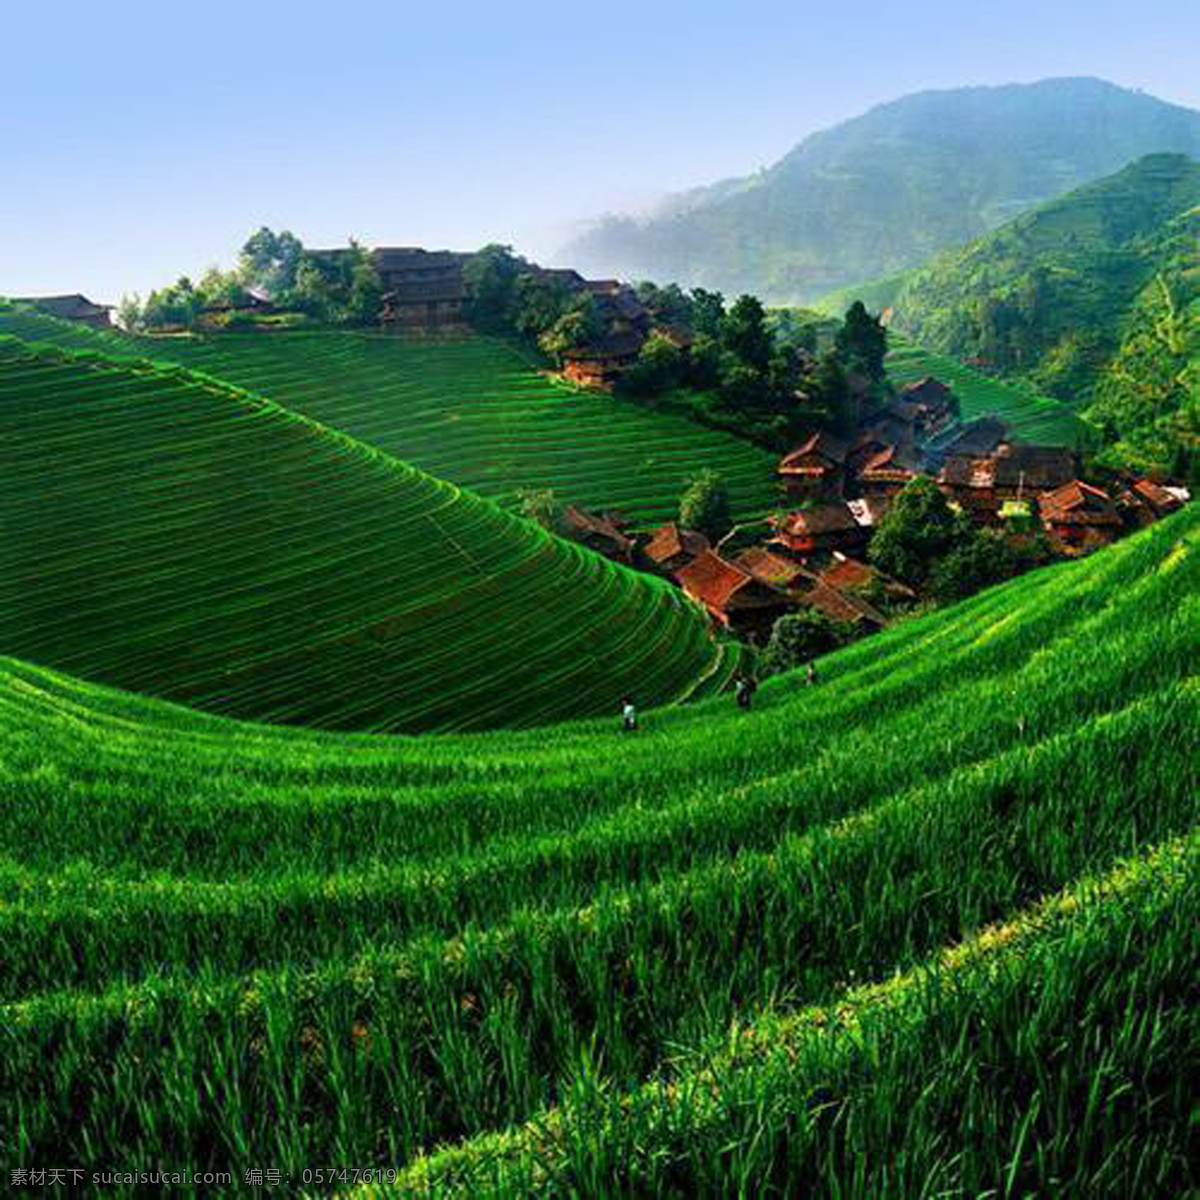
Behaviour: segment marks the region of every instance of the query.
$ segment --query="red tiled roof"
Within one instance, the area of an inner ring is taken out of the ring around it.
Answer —
[[[870,566],[855,559],[842,556],[836,559],[821,572],[819,578],[825,583],[835,588],[860,587],[869,585],[877,576],[877,572]]]
[[[780,462],[780,471],[786,471],[807,466],[804,460],[814,456],[824,460],[830,465],[839,465],[845,461],[848,448],[845,442],[825,432],[820,432],[810,436],[807,440],[787,454]]]
[[[865,619],[881,626],[886,624],[886,619],[868,603],[857,597],[851,596],[824,582],[819,582],[816,586],[804,596],[803,602],[834,620],[857,623]]]
[[[708,539],[697,531],[681,530],[675,522],[669,522],[655,531],[650,541],[643,552],[656,563],[662,563],[685,553],[695,556],[707,551],[710,545]]]
[[[783,602],[783,596],[755,579],[749,574],[711,551],[706,551],[676,573],[676,578],[688,594],[714,612],[723,613],[732,607],[745,608],[770,605]]]
[[[759,580],[771,585],[786,588],[791,586],[798,579],[809,575],[801,565],[763,547],[753,547],[741,553],[734,561],[734,565]]]
[[[1117,525],[1121,523],[1112,500],[1105,491],[1077,479],[1052,491],[1044,492],[1039,496],[1039,508],[1044,519],[1063,524],[1098,525]]]
[[[783,532],[800,536],[857,530],[858,524],[848,506],[844,503],[822,505],[813,509],[796,511],[788,514],[783,520],[779,528]]]
[[[1147,478],[1136,480],[1131,489],[1160,513],[1171,511],[1181,506],[1182,501],[1162,486]]]

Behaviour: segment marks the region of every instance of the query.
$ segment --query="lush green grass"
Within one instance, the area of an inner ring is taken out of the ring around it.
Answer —
[[[1018,438],[1031,443],[1058,445],[1076,445],[1083,425],[1070,407],[1057,400],[1037,394],[1027,385],[1014,385],[985,376],[951,357],[939,354],[906,341],[893,332],[889,334],[891,348],[885,363],[888,377],[899,387],[931,375],[946,383],[961,400],[963,420],[967,420],[987,414],[993,414],[1010,425]]]
[[[718,469],[729,489],[736,516],[749,517],[766,512],[776,503],[774,455],[735,437],[621,398],[579,391],[541,375],[512,347],[497,339],[473,338],[415,341],[370,333],[326,332],[259,333],[127,339],[33,314],[0,311],[0,333],[113,352],[131,352],[176,361],[251,390],[447,480],[513,507],[520,488],[553,488],[561,502],[597,509],[618,509],[642,526],[673,517],[687,478],[703,467]]]
[[[517,726],[614,711],[627,691],[644,704],[671,702],[731,668],[730,655],[714,644],[700,615],[670,586],[555,538],[482,499],[246,392],[173,368],[164,370],[0,338],[0,649],[83,676],[236,716],[337,728],[427,730]]]
[[[950,1191],[1186,1191],[1187,989],[1195,983],[1195,904],[1181,860],[1194,828],[1196,520],[1190,510],[1091,559],[1047,569],[854,645],[826,660],[818,688],[786,676],[764,685],[751,715],[723,700],[653,713],[636,737],[587,721],[522,732],[410,740],[248,725],[85,684],[11,659],[0,662],[0,846],[1,980],[0,1119],[19,1162],[188,1161],[198,1170],[270,1161],[292,1175],[325,1163],[403,1167],[469,1193],[555,1184],[562,1193],[761,1191],[805,1180],[830,1193]],[[940,955],[991,922],[1017,922],[978,943],[999,953]],[[1160,844],[1169,848],[1111,876],[1100,899],[1078,884]],[[1029,906],[1068,886],[1079,895],[1030,917]],[[822,1032],[847,1003],[857,1032]],[[424,1161],[420,1154],[461,1139],[460,1152]],[[908,973],[881,993],[858,987]]]

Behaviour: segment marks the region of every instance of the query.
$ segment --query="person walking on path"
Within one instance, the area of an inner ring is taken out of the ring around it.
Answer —
[[[742,674],[737,677],[735,684],[735,692],[736,702],[739,709],[747,710],[751,709],[753,696],[757,686],[756,682],[750,675]]]
[[[818,680],[817,670],[813,662],[809,662],[806,673],[806,681],[807,685],[811,686],[816,684]]]
[[[630,697],[626,697],[623,701],[622,706],[622,725],[623,731],[628,732],[636,731],[638,728],[638,719],[636,707]]]

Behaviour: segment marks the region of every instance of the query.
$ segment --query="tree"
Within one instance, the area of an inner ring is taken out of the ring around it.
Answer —
[[[348,300],[346,305],[348,321],[353,324],[369,324],[375,322],[382,306],[383,283],[366,250],[351,243],[355,256],[351,270]]]
[[[720,293],[706,290],[702,288],[694,288],[691,293],[691,325],[694,333],[714,340],[720,338],[725,318],[724,298]]]
[[[685,365],[682,351],[669,339],[655,332],[642,345],[637,362],[624,372],[620,381],[620,389],[623,393],[633,395],[654,395],[676,388],[682,381]]]
[[[718,473],[706,467],[691,478],[681,497],[679,511],[679,522],[684,528],[698,530],[714,541],[720,538],[731,527],[731,508],[728,494]]]
[[[918,476],[903,489],[879,524],[869,546],[868,557],[879,569],[911,584],[921,584],[928,578],[935,562],[950,551],[969,528],[969,522],[955,514],[935,482],[927,476]]]
[[[874,381],[882,380],[884,373],[883,363],[887,350],[887,333],[881,322],[869,314],[862,302],[856,300],[848,309],[843,323],[835,338],[836,348],[845,365],[861,371]]]
[[[986,587],[1013,577],[1027,565],[1026,558],[1016,551],[1002,532],[997,530],[968,531],[955,546],[933,564],[929,577],[930,591],[939,602],[948,603],[963,599]]]
[[[540,525],[550,532],[561,533],[563,526],[563,511],[554,490],[548,489],[523,489],[518,491],[519,511],[523,517]]]
[[[734,304],[725,318],[722,330],[722,341],[725,349],[737,357],[743,363],[761,374],[767,371],[773,348],[771,335],[766,325],[765,312],[761,303],[755,296],[742,295]]]
[[[782,616],[774,624],[769,641],[759,661],[764,675],[771,675],[790,670],[839,647],[850,639],[850,629],[843,623],[835,622],[823,614],[812,610],[804,610]]]
[[[571,307],[544,332],[538,338],[540,348],[560,366],[564,355],[572,350],[589,345],[601,335],[602,325],[594,298],[585,294],[576,297],[571,303]]]
[[[304,248],[300,240],[287,230],[277,234],[264,225],[243,244],[239,259],[240,272],[245,285],[261,288],[276,296],[288,292],[294,287]]]
[[[494,243],[483,247],[465,262],[462,273],[468,315],[473,323],[484,328],[495,329],[503,327],[511,318],[514,285],[522,265],[521,260],[515,257],[510,246]]]

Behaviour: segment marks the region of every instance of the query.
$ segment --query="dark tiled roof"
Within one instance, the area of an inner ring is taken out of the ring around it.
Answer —
[[[644,552],[653,562],[662,563],[685,553],[694,557],[708,550],[710,546],[708,539],[697,531],[681,530],[675,522],[669,522],[655,531]]]
[[[788,558],[762,547],[753,547],[746,550],[733,560],[735,566],[757,579],[770,585],[787,588],[808,574],[802,566]]]
[[[96,304],[81,294],[14,298],[18,302],[32,305],[51,315],[64,319],[73,319],[98,316],[110,311],[113,306]]]
[[[825,432],[820,432],[813,435],[786,455],[780,462],[780,471],[799,468],[810,465],[804,461],[815,457],[825,460],[829,465],[839,465],[844,462],[848,451],[848,446],[843,440]]]
[[[564,356],[567,362],[583,363],[637,357],[645,338],[635,332],[604,335],[585,347],[576,348]]]
[[[596,536],[611,542],[626,551],[631,550],[633,543],[617,526],[611,514],[593,514],[569,505],[564,512],[564,517],[567,524],[577,534]]]
[[[813,535],[846,531],[856,531],[859,527],[852,513],[845,503],[822,505],[812,509],[793,512],[784,517],[781,527],[781,531],[798,536]]]

